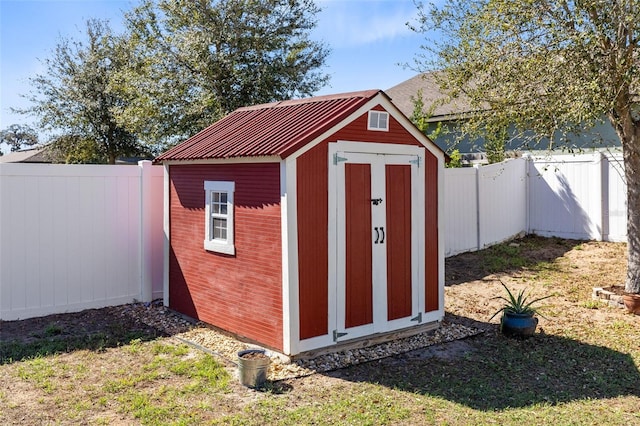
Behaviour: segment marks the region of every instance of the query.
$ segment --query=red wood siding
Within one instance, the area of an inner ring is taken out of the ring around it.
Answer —
[[[438,193],[437,158],[427,150],[425,161],[425,229],[426,233],[425,248],[425,311],[427,312],[439,309],[438,270]],[[389,132],[367,130],[367,120],[368,116],[366,113],[325,140],[332,143],[339,140],[383,143],[390,143],[422,146],[397,120],[390,116]],[[374,110],[384,110],[380,105]]]
[[[171,308],[236,334],[252,339],[272,348],[282,350],[282,262],[279,164],[255,164],[195,165],[170,165],[170,232],[169,299]],[[232,256],[206,251],[203,246],[205,221],[204,210],[204,180],[235,182],[234,209],[236,254]]]
[[[345,164],[345,190],[346,252],[346,266],[345,289],[346,293],[345,326],[347,328],[373,323],[372,249],[371,200],[371,166],[367,164]]]
[[[326,143],[318,145],[297,159],[297,199],[299,294],[300,340],[327,334],[328,318],[328,151]]]
[[[389,132],[367,130],[368,113],[366,113],[327,138],[322,142],[297,158],[297,204],[298,240],[299,324],[301,340],[328,334],[328,256],[333,254],[328,252],[328,143],[340,140],[385,143],[407,144],[417,146],[422,145],[396,120],[390,115]],[[426,236],[426,286],[427,312],[438,308],[438,283],[437,174],[437,158],[427,151],[426,165]],[[375,110],[385,110],[380,105]]]
[[[386,210],[387,278],[387,314],[388,320],[403,318],[412,315],[412,290],[411,237],[411,165],[386,165]]]
[[[386,143],[422,146],[393,116],[389,115],[389,131],[379,131],[367,130],[368,112],[361,116],[328,138],[327,141],[334,142],[339,140],[350,141],[356,141],[382,143]],[[381,107],[376,107],[375,110],[385,110]]]
[[[436,157],[427,150],[425,158],[425,263],[425,312],[433,311],[439,309],[439,273],[438,268],[439,263],[438,240],[438,162]]]

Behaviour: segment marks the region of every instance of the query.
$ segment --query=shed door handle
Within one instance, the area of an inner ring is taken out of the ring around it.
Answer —
[[[385,239],[385,234],[384,227],[375,227],[374,229],[376,233],[376,238],[374,244],[383,244]]]

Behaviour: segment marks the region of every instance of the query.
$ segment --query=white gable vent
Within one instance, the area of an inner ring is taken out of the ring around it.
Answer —
[[[389,115],[387,112],[370,110],[368,114],[368,130],[387,131],[389,130]]]

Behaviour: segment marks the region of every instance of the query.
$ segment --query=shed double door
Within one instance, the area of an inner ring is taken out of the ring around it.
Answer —
[[[421,270],[418,235],[424,221],[424,209],[423,205],[424,183],[419,178],[420,157],[415,155],[402,155],[338,152],[337,233],[337,328],[334,332],[334,341],[345,340],[407,327],[421,322],[421,290],[424,279]]]

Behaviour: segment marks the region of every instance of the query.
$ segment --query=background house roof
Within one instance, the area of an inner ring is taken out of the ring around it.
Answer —
[[[30,148],[18,151],[11,152],[0,156],[0,163],[52,163],[50,156],[46,147],[37,147],[35,148]]]
[[[446,119],[454,118],[459,115],[472,110],[470,99],[463,95],[451,100],[449,96],[442,92],[435,78],[435,73],[423,73],[415,76],[385,91],[392,101],[401,111],[405,115],[410,118],[414,109],[413,99],[417,98],[418,91],[422,89],[422,95],[425,111],[435,105],[430,121],[439,121]]]
[[[157,157],[155,161],[180,160],[221,159],[239,157],[277,156],[284,158],[311,141],[347,117],[380,93],[385,93],[378,90],[360,91],[295,100],[291,100],[240,108],[216,122],[207,128]]]

